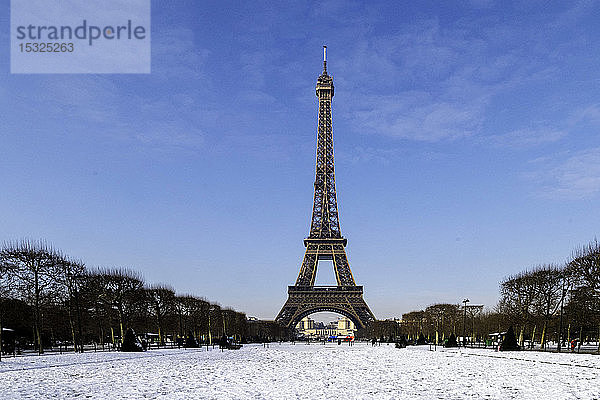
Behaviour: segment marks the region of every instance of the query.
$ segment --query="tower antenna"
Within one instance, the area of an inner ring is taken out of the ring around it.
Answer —
[[[327,47],[325,44],[323,47],[323,74],[326,75],[327,75],[327,68],[326,70],[327,64],[327,57],[326,53],[327,51]]]

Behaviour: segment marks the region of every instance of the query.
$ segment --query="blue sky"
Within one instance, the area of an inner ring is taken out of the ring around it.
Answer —
[[[378,318],[391,317],[438,302],[460,302],[464,297],[491,307],[497,302],[499,279],[540,263],[564,262],[575,247],[596,238],[600,221],[597,205],[600,195],[600,43],[599,2],[497,1],[414,2],[152,2],[152,74],[144,75],[11,75],[9,65],[9,1],[1,0],[0,39],[6,57],[0,57],[0,239],[43,238],[92,267],[129,267],[140,271],[149,283],[168,282],[181,293],[193,293],[263,318],[273,318],[285,300],[287,286],[295,281],[304,251],[302,240],[308,233],[313,193],[317,101],[313,90],[321,67],[322,44],[328,44],[328,67],[337,88],[333,104],[337,188],[342,232],[348,239],[347,254],[357,283],[365,286],[365,298]]]

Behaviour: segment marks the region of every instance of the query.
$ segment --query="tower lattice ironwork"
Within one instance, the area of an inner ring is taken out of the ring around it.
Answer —
[[[304,317],[315,312],[328,311],[339,313],[349,318],[358,326],[362,328],[375,318],[363,298],[363,286],[357,286],[349,266],[345,250],[347,241],[341,234],[338,211],[335,180],[331,103],[334,92],[333,78],[327,73],[326,48],[324,45],[323,72],[317,79],[316,92],[319,101],[317,143],[313,209],[309,236],[304,241],[306,250],[295,286],[288,286],[288,298],[275,320],[287,327],[292,327]],[[319,260],[332,260],[337,286],[315,286],[315,279]]]

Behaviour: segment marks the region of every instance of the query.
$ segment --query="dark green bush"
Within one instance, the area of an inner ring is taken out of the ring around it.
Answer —
[[[511,351],[520,350],[520,346],[519,346],[512,326],[510,326],[505,335],[500,346],[500,351]]]
[[[137,338],[133,330],[130,328],[126,331],[123,342],[121,346],[121,351],[126,352],[139,352],[143,351],[143,347]]]

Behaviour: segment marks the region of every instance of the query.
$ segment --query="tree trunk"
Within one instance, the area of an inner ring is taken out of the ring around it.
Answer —
[[[121,336],[120,339],[122,345],[124,338],[124,321],[123,312],[120,306],[118,310],[119,314],[119,320],[120,332]]]
[[[598,347],[597,352],[599,352],[600,354],[600,326],[599,324],[598,331]]]
[[[183,328],[182,315],[180,312],[178,315],[178,324],[179,332],[178,336],[181,337],[183,337]]]
[[[78,289],[76,287],[75,292],[76,313],[77,318],[78,332],[78,337],[80,352],[82,353],[84,352],[83,343],[83,333],[82,324],[81,307],[80,305]]]
[[[41,339],[40,326],[40,297],[39,278],[39,274],[36,267],[34,274],[34,299],[35,335],[38,347],[38,351],[40,355],[43,354],[43,347]]]
[[[547,321],[544,321],[543,329],[540,344],[541,348],[543,349],[545,348],[546,336]]]
[[[0,362],[1,360],[3,350],[2,341],[2,304],[0,299]]]
[[[75,329],[73,321],[71,317],[71,313],[69,310],[69,318],[70,326],[72,337],[74,348],[74,352],[77,352],[77,342],[76,338]]]
[[[68,313],[69,321],[72,337],[74,348],[74,352],[77,352],[77,343],[75,331],[75,328],[72,316],[72,308],[70,303],[69,302]]]
[[[531,343],[534,344],[535,342],[535,338],[537,325],[534,325],[533,331],[532,334]]]
[[[208,332],[209,344],[212,345],[212,338],[211,329],[210,316],[209,314],[208,323]]]
[[[164,340],[162,328],[162,319],[159,311],[157,307],[156,311],[157,317],[157,322],[159,339],[158,344],[159,342],[159,346],[164,346]]]
[[[36,340],[38,344],[39,354],[39,355],[43,354],[43,347],[41,337],[41,333],[39,327],[40,326],[36,324],[35,331],[36,329]]]
[[[525,324],[521,325],[519,336],[519,344],[522,348],[523,347],[524,339],[524,334]]]

